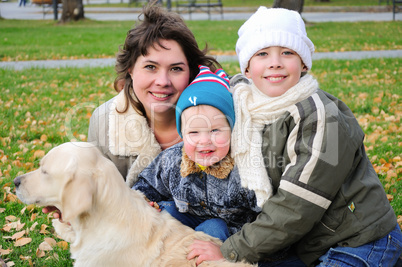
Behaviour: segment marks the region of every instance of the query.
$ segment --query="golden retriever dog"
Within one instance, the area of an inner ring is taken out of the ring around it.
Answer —
[[[195,239],[209,241],[221,244],[221,241],[202,232],[197,232],[189,227],[185,226],[165,212],[159,212],[148,204],[142,193],[131,189],[126,185],[123,178],[113,163],[102,155],[96,147],[84,142],[66,143],[52,149],[41,161],[38,169],[14,179],[18,198],[26,204],[36,204],[40,206],[55,206],[62,212],[63,222],[57,219],[53,219],[53,225],[57,233],[70,244],[71,255],[75,262],[74,266],[124,266],[155,267],[169,266],[173,267],[196,266],[194,259],[190,261],[186,259],[190,246]],[[200,266],[253,266],[245,263],[233,263],[226,261],[205,261]]]

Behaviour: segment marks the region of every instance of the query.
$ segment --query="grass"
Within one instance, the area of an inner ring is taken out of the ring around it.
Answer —
[[[0,61],[11,61],[57,59],[97,58],[114,57],[119,46],[123,44],[128,30],[133,26],[134,22],[126,21],[119,21],[111,22],[86,20],[64,25],[60,25],[50,20],[36,21],[0,20]],[[307,31],[310,38],[315,44],[317,52],[340,51],[385,50],[402,49],[402,37],[401,30],[402,22],[342,22],[336,23],[332,22],[308,24]],[[200,47],[205,47],[206,42],[211,49],[211,53],[216,54],[228,53],[233,55],[237,37],[237,31],[244,21],[193,21],[187,21],[188,25],[196,37]],[[214,29],[213,35],[206,29]]]
[[[112,88],[115,73],[113,67],[91,68],[32,69],[20,71],[0,69],[0,170],[0,252],[2,259],[17,266],[72,266],[67,245],[54,233],[49,217],[41,212],[40,208],[31,205],[26,206],[16,199],[12,181],[16,176],[36,169],[41,157],[52,148],[64,142],[75,140],[86,141],[90,115],[95,108],[116,94]],[[401,58],[382,58],[359,60],[319,60],[313,62],[312,74],[319,80],[320,87],[344,101],[352,110],[366,134],[365,143],[368,155],[382,183],[396,214],[402,218],[402,187],[401,179],[402,167],[401,161],[402,150],[400,118],[402,111]],[[86,21],[60,26],[51,21],[34,21],[0,20],[0,59],[8,60],[59,59],[113,57],[119,45],[123,43],[126,32],[132,26],[132,22],[104,22]],[[357,23],[319,23],[309,26],[307,31],[319,51],[332,51],[401,49],[400,22],[361,22]],[[189,24],[202,48],[207,39],[213,53],[233,53],[237,30],[242,22],[190,22]],[[237,62],[223,63],[224,69],[231,75],[240,72]],[[51,240],[55,241],[52,250],[44,250],[42,243]],[[214,35],[207,29],[214,29]],[[29,243],[21,245],[24,240]]]

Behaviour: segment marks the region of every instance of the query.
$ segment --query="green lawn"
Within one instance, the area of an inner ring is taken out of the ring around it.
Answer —
[[[119,48],[124,42],[127,31],[133,26],[134,22],[126,21],[119,21],[111,22],[86,20],[65,25],[60,25],[51,20],[31,21],[7,20],[0,20],[0,61],[11,61],[55,59],[99,58],[114,57]],[[402,21],[392,22],[346,22],[308,23],[307,31],[310,39],[314,42],[317,52],[339,51],[384,50],[402,49]],[[244,21],[187,21],[188,26],[194,33],[201,48],[203,48],[207,42],[212,54],[234,54],[237,37],[237,31]],[[207,29],[214,29],[213,35]]]

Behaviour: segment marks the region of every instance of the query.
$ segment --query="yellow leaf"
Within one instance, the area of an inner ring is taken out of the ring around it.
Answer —
[[[45,229],[48,227],[48,226],[44,224],[42,224],[41,227],[40,233],[42,234],[46,234],[44,235],[51,233]]]
[[[42,136],[41,134],[40,140],[44,142],[47,141],[47,135],[43,134]]]
[[[383,100],[379,97],[375,98],[373,100],[374,103],[381,103],[382,101]]]
[[[401,161],[401,157],[399,156],[397,156],[393,158],[392,161],[395,162]]]
[[[68,250],[68,242],[64,241],[61,241],[57,243],[57,245],[58,247],[63,249],[64,250]]]
[[[380,141],[385,142],[389,139],[387,138],[389,137],[385,136],[381,138]]]
[[[34,158],[36,159],[37,158],[41,158],[45,155],[45,151],[41,150],[36,150],[34,153]]]
[[[389,202],[393,201],[394,197],[393,195],[387,194],[387,197]]]
[[[19,246],[23,246],[31,242],[33,240],[30,238],[20,238],[22,239],[18,239],[14,244],[14,246],[19,247]]]
[[[34,221],[36,219],[37,215],[37,213],[33,213],[31,216],[30,221]]]
[[[7,193],[6,201],[9,202],[17,202],[18,199],[17,196],[11,193],[9,193],[8,195]]]

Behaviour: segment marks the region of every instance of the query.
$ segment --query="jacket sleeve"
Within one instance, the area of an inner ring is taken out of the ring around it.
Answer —
[[[169,187],[169,178],[167,174],[169,172],[168,168],[163,168],[168,164],[164,161],[170,159],[166,154],[170,151],[166,150],[158,155],[152,162],[152,163],[141,172],[138,177],[138,181],[133,185],[132,189],[138,190],[144,193],[144,194],[149,200],[157,202],[172,199]]]
[[[272,147],[282,143],[289,161],[276,178],[273,170],[278,167],[268,167],[268,172],[272,179],[276,181],[276,194],[264,203],[262,211],[254,222],[244,225],[241,230],[226,240],[220,249],[225,257],[232,261],[242,261],[257,262],[268,258],[272,254],[297,242],[318,224],[345,180],[353,170],[355,152],[361,144],[364,136],[360,128],[356,129],[357,122],[351,113],[344,117],[334,103],[323,103],[318,95],[314,94],[309,100],[298,103],[290,113],[293,123],[288,132],[284,131],[280,126],[269,131],[267,140],[276,140]],[[274,123],[271,127],[276,127]]]

